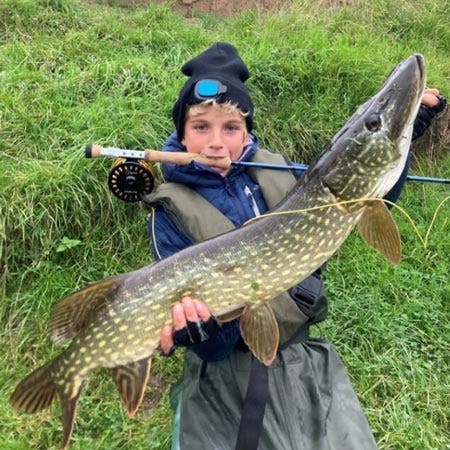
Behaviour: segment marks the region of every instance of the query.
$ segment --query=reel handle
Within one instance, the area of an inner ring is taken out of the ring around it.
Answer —
[[[131,150],[116,148],[103,147],[96,144],[87,144],[85,151],[86,158],[109,157],[119,158],[122,157],[136,159],[142,159],[148,162],[163,162],[181,165],[186,165],[195,160],[202,164],[222,168],[229,168],[231,165],[231,160],[228,158],[211,158],[201,154],[185,152],[164,152],[148,149],[143,151]]]

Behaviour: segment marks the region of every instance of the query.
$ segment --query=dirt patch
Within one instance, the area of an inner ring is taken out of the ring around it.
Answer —
[[[251,10],[256,10],[259,12],[276,11],[285,9],[291,5],[293,0],[114,0],[114,4],[130,4],[138,6],[147,6],[154,1],[158,3],[170,5],[173,10],[186,16],[189,17],[198,13],[219,15],[222,16],[232,16],[241,12]],[[323,7],[330,8],[349,5],[355,0],[315,0],[314,7]]]
[[[247,10],[256,10],[260,12],[278,10],[287,7],[292,4],[292,0],[171,0],[156,0],[157,4],[158,3],[170,5],[173,10],[188,17],[198,13],[204,13],[225,16],[231,16]],[[155,0],[116,0],[115,3],[130,4],[138,6],[147,6]]]
[[[280,9],[291,4],[291,0],[177,0],[173,5],[174,10],[183,14],[184,15],[189,15],[195,13],[206,13],[230,16],[246,10],[257,10],[262,12],[271,10]]]

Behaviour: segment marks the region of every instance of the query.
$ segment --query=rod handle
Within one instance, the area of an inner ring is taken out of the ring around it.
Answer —
[[[139,159],[143,159],[149,162],[163,162],[181,165],[186,165],[195,160],[202,164],[226,169],[231,166],[231,162],[229,158],[211,158],[201,154],[185,152],[164,152],[148,149],[143,151],[129,150],[113,148],[105,148],[96,144],[87,144],[85,150],[85,155],[87,158],[108,157],[125,157]]]

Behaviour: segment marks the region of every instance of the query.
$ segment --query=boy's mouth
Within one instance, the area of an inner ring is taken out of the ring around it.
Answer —
[[[227,156],[211,156],[204,154],[200,154],[203,158],[202,162],[207,165],[213,168],[218,169],[224,170],[230,168],[231,162],[230,158]]]
[[[201,154],[202,159],[202,163],[208,166],[213,170],[223,176],[225,176],[229,172],[231,165],[231,159],[227,156],[212,156]]]

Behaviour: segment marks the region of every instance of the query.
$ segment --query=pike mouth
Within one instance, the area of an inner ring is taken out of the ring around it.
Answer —
[[[413,56],[415,56],[420,74],[420,78],[422,81],[425,77],[425,66],[424,61],[422,56],[418,54],[417,54]]]

